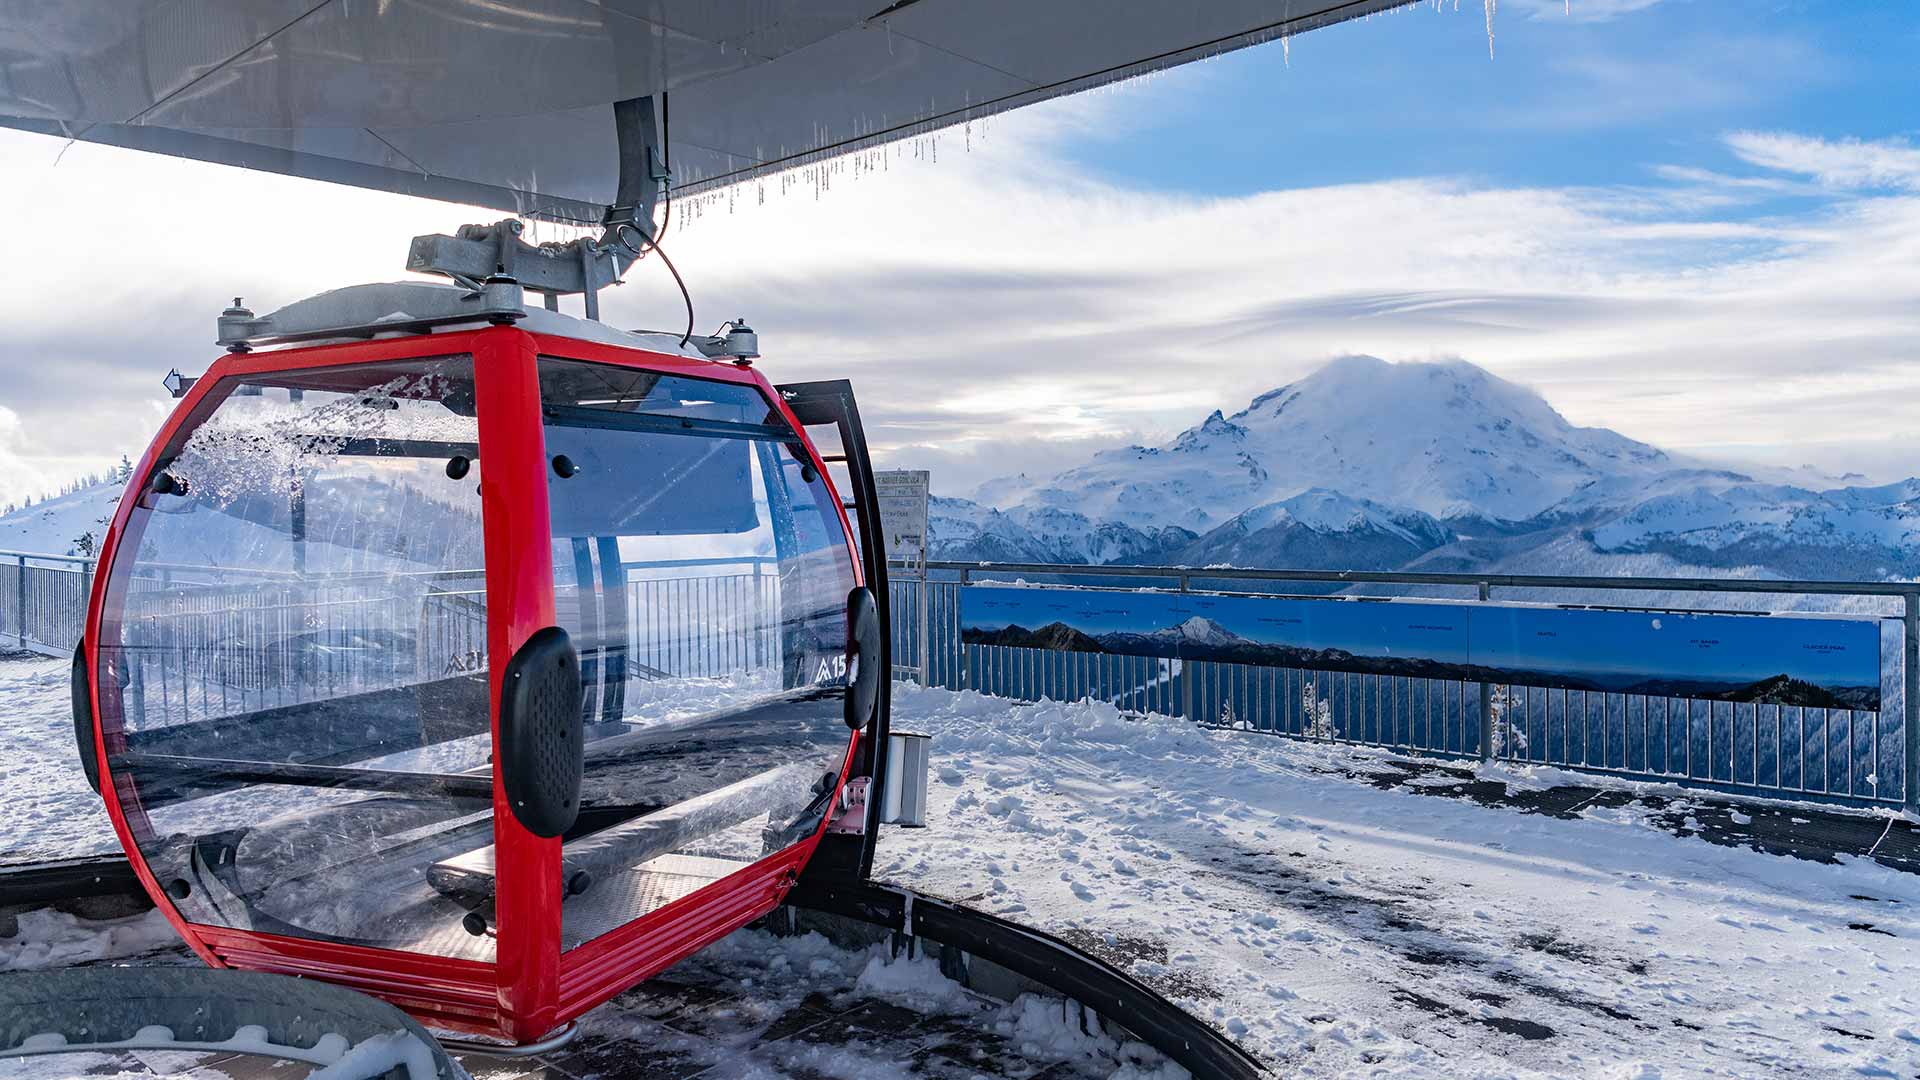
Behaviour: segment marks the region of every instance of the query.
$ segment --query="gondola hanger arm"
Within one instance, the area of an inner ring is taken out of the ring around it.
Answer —
[[[601,235],[560,243],[530,244],[521,239],[523,224],[517,219],[461,226],[454,235],[430,234],[412,239],[406,269],[446,277],[477,295],[489,284],[510,283],[542,295],[549,309],[554,309],[559,295],[582,294],[588,318],[598,319],[598,290],[616,282],[656,238],[655,212],[671,183],[655,100],[649,96],[615,102],[613,108],[619,157],[619,182],[614,202],[606,208]]]

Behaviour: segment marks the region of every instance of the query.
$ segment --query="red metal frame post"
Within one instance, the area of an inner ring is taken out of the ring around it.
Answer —
[[[499,744],[500,679],[509,659],[532,634],[555,623],[547,469],[535,343],[528,333],[502,326],[475,336],[474,354],[481,471],[493,741]],[[526,1042],[546,1034],[557,1022],[561,907],[560,838],[535,836],[520,824],[507,801],[498,753],[494,761],[494,821],[496,861],[496,968],[499,1002],[510,1036]]]

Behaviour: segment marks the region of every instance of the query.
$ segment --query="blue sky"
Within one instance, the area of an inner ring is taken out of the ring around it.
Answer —
[[[1063,157],[1110,182],[1197,194],[1246,195],[1273,188],[1366,182],[1388,177],[1473,175],[1501,185],[1588,186],[1656,183],[1655,163],[1684,162],[1742,177],[1759,174],[1729,153],[1720,136],[1735,130],[1785,130],[1838,139],[1910,136],[1920,130],[1920,20],[1905,2],[1741,3],[1677,0],[1640,4],[1504,0],[1495,11],[1492,58],[1480,0],[1455,10],[1451,0],[1438,11],[1426,4],[1312,33],[1290,43],[1280,65],[1266,48],[1243,51],[1153,81],[1108,137],[1090,132],[1066,142]],[[1762,201],[1744,209],[1753,216],[1770,210]]]
[[[936,492],[959,495],[995,475],[1070,467],[1113,445],[1156,442],[1352,352],[1399,360],[1466,359],[1538,390],[1568,418],[1715,462],[1816,466],[1888,480],[1920,473],[1920,17],[1914,2],[1710,3],[1703,0],[1570,0],[1501,0],[1490,59],[1482,0],[1448,0],[1307,34],[941,134],[938,161],[899,145],[888,170],[706,201],[677,211],[671,250],[693,291],[702,329],[744,314],[762,334],[763,367],[778,379],[854,378],[877,455],[887,466],[934,469]],[[205,370],[214,315],[236,294],[261,311],[346,283],[399,278],[407,239],[497,214],[31,136],[0,132],[0,198],[15,208],[8,248],[38,253],[3,279],[11,302],[0,339],[0,504],[138,453],[169,407],[158,382],[167,369]],[[604,297],[608,320],[623,326],[680,326],[680,294],[655,266]]]

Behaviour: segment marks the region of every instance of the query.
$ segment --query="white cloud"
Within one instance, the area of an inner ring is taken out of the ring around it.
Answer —
[[[1740,132],[1730,135],[1726,141],[1738,156],[1750,163],[1766,169],[1812,177],[1828,187],[1842,189],[1889,189],[1920,191],[1920,148],[1900,139],[1869,141],[1854,139],[1833,141],[1787,133]]]
[[[1887,437],[1920,430],[1920,196],[1836,193],[1789,217],[1753,218],[1751,202],[1780,192],[1705,170],[1668,173],[1648,188],[1514,189],[1455,179],[1398,180],[1210,199],[1122,188],[1071,171],[1045,149],[1063,127],[1101,123],[1126,90],[995,120],[990,127],[926,142],[679,207],[667,247],[692,286],[702,332],[738,313],[755,323],[775,379],[854,377],[877,448],[896,465],[933,464],[947,492],[1004,471],[1058,469],[1105,442],[1161,437],[1349,351],[1407,360],[1459,355],[1538,386],[1573,419],[1676,448],[1708,452],[1764,445],[1844,469],[1858,443],[1884,462]],[[169,365],[199,371],[212,357],[212,316],[236,293],[261,310],[346,282],[396,278],[407,238],[494,214],[81,146],[54,169],[55,141],[0,136],[0,196],[35,210],[15,224],[16,249],[63,254],[32,260],[33,275],[0,282],[13,299],[0,355],[12,379],[0,393],[47,455],[86,462],[137,450],[165,405],[156,382]],[[680,298],[660,266],[643,262],[605,299],[609,320],[626,326],[681,326]],[[1755,148],[1799,145],[1783,137],[1740,136],[1733,148],[1751,163],[1797,176],[1804,155],[1769,164]]]
[[[0,507],[16,504],[26,498],[57,490],[62,483],[72,480],[78,471],[76,460],[61,456],[50,457],[30,437],[18,414],[8,407],[0,406]],[[112,463],[112,458],[86,458],[85,469],[97,471]]]

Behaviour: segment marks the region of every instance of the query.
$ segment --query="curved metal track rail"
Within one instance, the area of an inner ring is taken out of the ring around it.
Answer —
[[[889,931],[933,940],[1004,968],[1082,1004],[1107,1017],[1188,1070],[1198,1080],[1253,1080],[1271,1075],[1260,1062],[1215,1029],[1119,969],[1051,935],[898,886],[849,879],[834,881],[803,879],[787,897],[788,905],[873,925]]]

